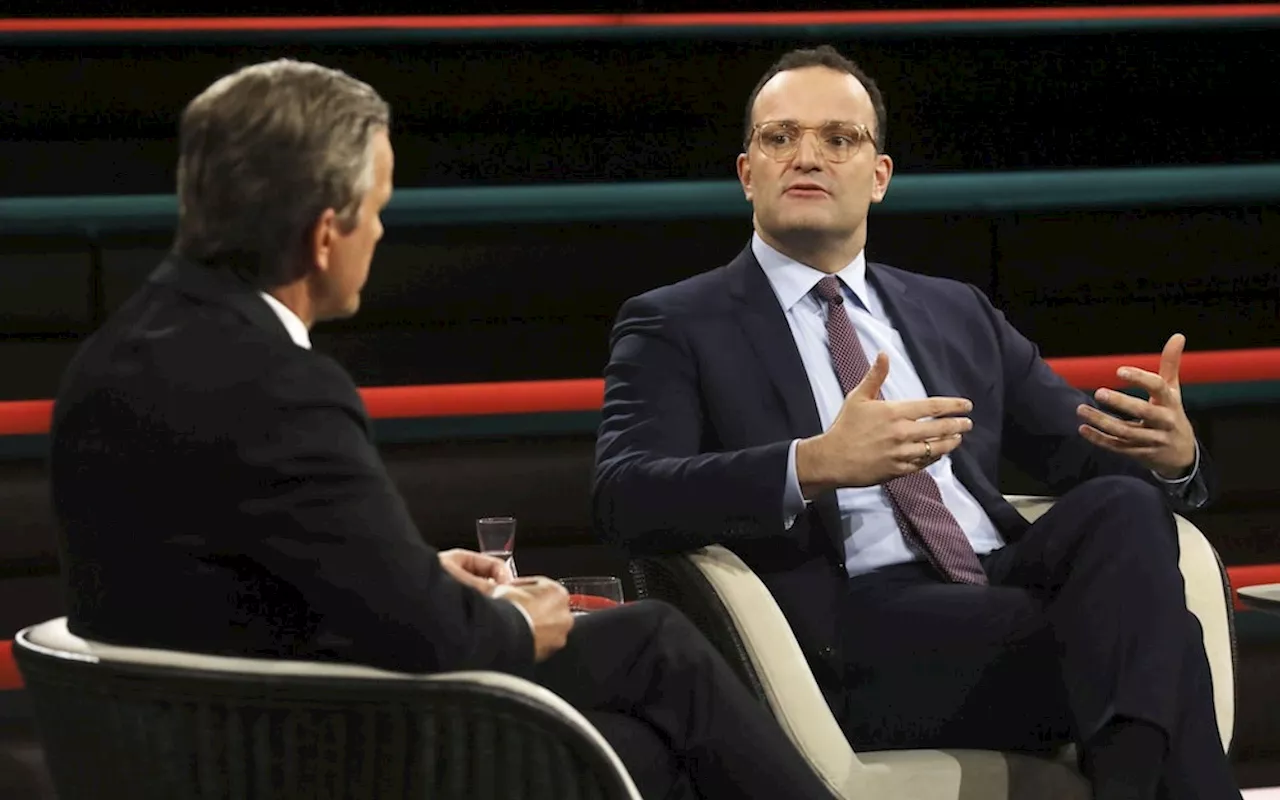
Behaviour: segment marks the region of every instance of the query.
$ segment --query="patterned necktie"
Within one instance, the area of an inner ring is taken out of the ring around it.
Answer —
[[[988,581],[979,559],[959,524],[943,502],[937,483],[927,471],[922,469],[908,475],[891,479],[883,485],[893,505],[895,519],[907,540],[926,556],[932,565],[952,582],[983,585]],[[843,304],[844,299],[838,277],[826,276],[817,283],[817,294],[828,304],[826,326],[829,348],[841,388],[846,395],[855,388],[869,371],[870,365]]]

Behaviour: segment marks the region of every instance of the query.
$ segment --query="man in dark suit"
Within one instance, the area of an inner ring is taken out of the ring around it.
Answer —
[[[388,135],[389,108],[373,89],[341,72],[288,60],[246,68],[213,84],[187,107],[181,122],[178,188],[180,219],[174,251],[142,287],[80,350],[64,377],[54,413],[52,469],[72,633],[98,641],[231,655],[351,661],[402,671],[490,669],[526,676],[550,688],[584,711],[614,746],[646,797],[831,797],[829,792],[702,636],[670,606],[640,603],[574,620],[563,587],[545,577],[512,581],[501,561],[466,551],[438,552],[423,542],[370,439],[370,424],[356,388],[342,367],[309,348],[312,323],[356,313],[392,188],[393,154]]]
[[[1184,338],[1169,339],[1157,374],[1126,367],[1119,377],[1150,392],[1150,401],[1103,389],[1092,399],[1066,385],[975,287],[866,262],[867,213],[887,192],[894,165],[884,151],[885,107],[874,81],[828,46],[787,55],[764,76],[750,98],[739,178],[755,212],[751,245],[728,265],[627,301],[614,328],[597,454],[595,517],[602,535],[638,553],[679,552],[718,542],[731,548],[760,575],[782,608],[851,744],[869,748],[958,747],[1042,751],[1074,738],[1098,798],[1238,798],[1217,734],[1208,668],[1198,624],[1185,606],[1171,502],[1179,508],[1199,507],[1211,494],[1212,475],[1180,402],[1177,372]],[[1029,526],[998,492],[997,463],[1004,455],[1062,495],[1050,513]]]

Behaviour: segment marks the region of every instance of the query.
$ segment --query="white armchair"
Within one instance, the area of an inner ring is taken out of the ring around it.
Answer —
[[[25,629],[15,639],[14,654],[32,699],[41,739],[59,797],[68,800],[124,796],[146,800],[199,800],[279,797],[298,798],[330,797],[423,800],[427,798],[641,800],[618,755],[582,715],[551,691],[515,676],[487,671],[413,675],[356,666],[284,660],[235,658],[94,643],[69,634],[64,617]]]
[[[765,702],[814,769],[839,796],[853,800],[1077,800],[1088,800],[1092,793],[1078,770],[1070,748],[1055,759],[982,750],[917,750],[854,752],[832,715],[783,614],[762,581],[732,552],[717,545],[687,555],[637,559],[631,566],[640,596],[660,598],[680,607],[714,642],[745,682]],[[1230,745],[1234,716],[1235,674],[1232,609],[1225,571],[1214,549],[1195,526],[1180,516],[1177,521],[1188,607],[1200,618],[1212,673],[1219,729],[1225,750]],[[1029,521],[1044,513],[1053,504],[1049,498],[1012,497],[1008,498]]]

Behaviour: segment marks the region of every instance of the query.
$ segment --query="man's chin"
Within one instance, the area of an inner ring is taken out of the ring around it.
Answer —
[[[846,235],[851,232],[848,226],[838,224],[824,215],[789,215],[788,217],[778,220],[775,235],[781,238],[799,237],[804,238],[828,238]]]
[[[361,301],[359,294],[356,294],[342,306],[337,308],[326,310],[326,312],[317,316],[317,322],[332,321],[347,319],[356,315],[360,308]]]

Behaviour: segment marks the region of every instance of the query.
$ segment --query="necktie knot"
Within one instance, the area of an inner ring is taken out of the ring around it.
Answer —
[[[821,279],[816,286],[817,294],[825,301],[832,304],[843,304],[844,298],[839,279],[837,277],[829,275]]]

